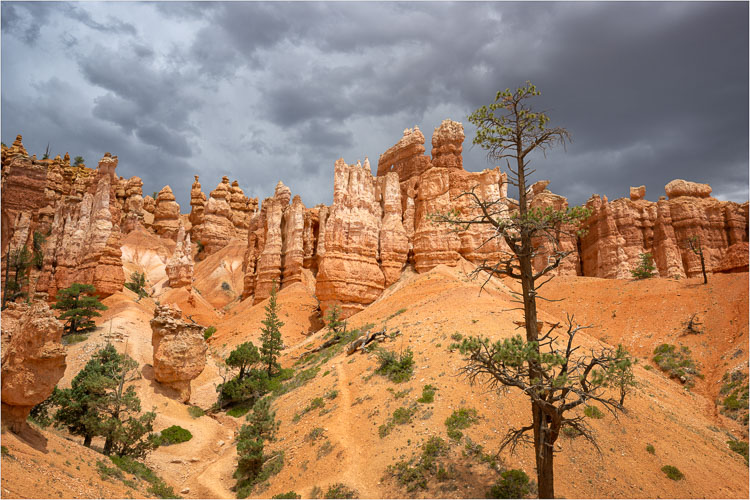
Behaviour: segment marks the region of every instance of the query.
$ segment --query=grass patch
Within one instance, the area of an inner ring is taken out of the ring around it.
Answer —
[[[385,389],[393,395],[394,399],[400,399],[405,397],[411,392],[411,388],[396,392],[393,388],[389,387]]]
[[[651,454],[654,455],[655,455],[655,449],[653,445],[649,444],[646,447],[646,451]]]
[[[747,465],[749,455],[748,446],[748,442],[735,440],[731,440],[726,442],[728,443],[730,449],[735,452],[743,456]]]
[[[387,321],[407,311],[407,309],[405,308],[401,308],[403,309],[400,309],[386,318],[386,322]]]
[[[406,488],[408,492],[412,492],[420,488],[427,489],[428,482],[431,476],[436,476],[440,468],[444,469],[437,459],[446,454],[448,447],[444,440],[436,436],[431,436],[422,446],[422,454],[418,457],[414,457],[409,461],[400,461],[395,464],[388,467],[387,472],[396,478],[400,485]]]
[[[669,478],[675,481],[681,480],[684,478],[684,474],[675,467],[670,465],[664,465],[661,469],[667,476]]]
[[[232,409],[227,410],[226,414],[234,418],[239,418],[243,416],[248,413],[252,406],[251,402],[243,402],[231,408]]]
[[[179,426],[174,425],[161,431],[159,442],[161,446],[165,446],[182,443],[188,441],[193,437],[190,431]]]
[[[197,406],[190,406],[189,405],[188,410],[189,415],[193,418],[199,418],[205,415],[205,413],[203,409]]]
[[[425,404],[434,402],[434,396],[437,389],[433,386],[428,384],[423,386],[422,393],[421,397],[417,401],[417,402]]]
[[[598,419],[602,419],[604,416],[603,412],[600,411],[598,407],[594,406],[586,406],[584,410],[584,415],[590,418]]]
[[[321,427],[316,427],[309,432],[305,439],[314,442],[318,439],[323,437],[325,436],[325,432],[323,428]]]
[[[87,340],[90,334],[71,334],[69,335],[64,335],[61,340],[62,345],[72,345]]]
[[[452,412],[451,416],[446,419],[445,423],[447,430],[448,436],[452,439],[457,441],[460,440],[463,434],[461,430],[466,429],[477,422],[479,418],[476,410],[472,408],[461,408]]]
[[[325,493],[324,498],[329,499],[353,499],[358,497],[358,492],[342,483],[336,483],[329,486],[328,490]]]
[[[271,497],[273,499],[299,499],[302,497],[294,491],[289,491],[289,492],[277,494]]]
[[[668,374],[670,378],[677,379],[688,387],[694,386],[694,376],[702,377],[696,366],[695,361],[690,357],[691,353],[690,349],[686,346],[682,346],[678,349],[674,344],[662,344],[654,350],[653,362],[663,371]]]
[[[530,492],[528,475],[522,470],[518,469],[512,469],[501,472],[501,477],[498,481],[487,493],[486,498],[495,499],[509,499],[522,498]]]
[[[380,348],[375,351],[376,356],[380,364],[375,372],[386,377],[395,383],[401,383],[410,379],[413,373],[414,362],[412,349],[408,348],[403,352],[397,356],[395,352],[390,351]]]
[[[728,372],[722,378],[723,383],[719,394],[724,397],[719,401],[720,412],[729,417],[740,422],[744,425],[748,426],[748,397],[749,389],[748,374],[738,371]]]
[[[96,463],[97,470],[102,480],[106,480],[110,478],[114,478],[124,480],[124,474],[119,468],[115,467],[110,467],[104,462],[98,459]]]
[[[7,447],[3,445],[1,446],[0,447],[0,455],[3,457],[12,457]]]
[[[209,326],[204,330],[204,334],[203,335],[205,340],[207,341],[217,330],[215,326]]]
[[[382,439],[389,434],[396,425],[404,425],[410,423],[414,414],[416,413],[416,408],[412,407],[407,408],[405,407],[400,407],[394,411],[389,421],[379,427],[379,435]]]

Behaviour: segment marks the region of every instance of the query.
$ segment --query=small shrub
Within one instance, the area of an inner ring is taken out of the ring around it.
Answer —
[[[206,341],[215,333],[217,329],[213,326],[210,326],[205,329],[203,336]]]
[[[748,395],[749,391],[748,378],[748,374],[739,371],[727,372],[722,379],[723,383],[719,394],[725,397],[719,400],[720,413],[740,422],[744,425],[748,425]]]
[[[328,455],[329,454],[333,451],[333,446],[330,440],[326,440],[319,448],[316,455],[318,460],[319,460],[323,457]]]
[[[342,483],[337,483],[330,486],[329,487],[324,496],[324,498],[329,499],[352,499],[357,498],[358,492],[350,488]]]
[[[225,281],[223,283],[222,281],[221,287],[223,291],[230,291],[231,289],[231,285]]]
[[[414,363],[412,350],[408,348],[397,357],[396,353],[380,348],[376,351],[376,355],[380,364],[375,373],[385,376],[395,383],[401,383],[410,379],[413,373],[413,367]]]
[[[159,498],[166,499],[175,499],[182,498],[174,492],[173,488],[165,483],[162,479],[158,479],[148,488],[147,492]]]
[[[584,410],[584,415],[590,418],[598,419],[602,419],[605,415],[600,411],[598,407],[594,406],[586,406]]]
[[[487,493],[487,498],[496,499],[505,499],[522,498],[529,493],[529,477],[523,470],[517,469],[513,469],[501,472],[501,478]]]
[[[318,486],[314,486],[311,490],[309,497],[312,499],[316,499],[320,498],[323,493],[321,488]]]
[[[70,334],[72,335],[63,336],[61,343],[64,345],[71,345],[82,342],[88,339],[89,334]]]
[[[243,416],[248,413],[252,405],[246,402],[233,407],[226,412],[227,415],[235,418],[239,418]]]
[[[747,464],[749,455],[749,446],[748,442],[735,440],[731,440],[726,442],[728,443],[730,449],[735,452],[743,456]]]
[[[646,451],[651,454],[654,455],[655,455],[655,449],[653,445],[652,444],[648,444],[646,447]]]
[[[299,499],[302,497],[294,491],[289,491],[289,492],[277,494],[271,497],[273,499]]]
[[[419,488],[426,489],[428,480],[431,475],[436,475],[441,468],[437,462],[437,458],[443,455],[447,452],[448,448],[447,444],[440,438],[436,436],[431,436],[422,446],[422,455],[418,458],[413,458],[409,461],[400,461],[395,464],[388,467],[387,471],[394,476],[401,485],[406,487],[408,492],[412,492]]]
[[[640,253],[639,256],[640,261],[636,268],[631,271],[633,278],[638,280],[643,279],[651,278],[653,276],[655,268],[653,261],[652,253]]]
[[[434,396],[437,389],[431,385],[428,384],[423,386],[422,395],[417,401],[424,404],[431,403],[434,401]]]
[[[667,476],[669,478],[676,481],[684,478],[684,474],[675,467],[670,465],[664,465],[661,469]]]
[[[331,390],[327,392],[326,391],[325,398],[332,400],[336,398],[338,396],[339,392],[338,390]]]
[[[1,456],[5,457],[6,456],[10,457],[12,456],[6,446],[2,445],[1,447],[0,445],[0,452]]]
[[[324,429],[321,427],[316,427],[309,432],[306,438],[306,439],[313,442],[322,437],[324,437],[325,433]]]
[[[379,436],[382,438],[389,434],[392,429],[397,425],[404,425],[410,423],[414,414],[416,413],[416,408],[412,407],[407,408],[405,407],[401,407],[393,411],[392,416],[387,423],[380,426],[379,429]]]
[[[306,413],[315,409],[321,408],[325,406],[325,402],[323,398],[322,397],[318,397],[313,399],[312,399],[305,410],[302,411]]]
[[[124,479],[124,476],[122,472],[119,468],[107,466],[103,461],[97,460],[96,464],[98,473],[103,480],[107,480],[108,478],[113,477],[119,479]]]
[[[124,286],[132,291],[137,294],[139,299],[148,296],[148,293],[145,288],[146,284],[146,278],[144,273],[134,272],[130,275],[130,282],[126,282]]]
[[[575,438],[582,435],[581,431],[578,429],[569,425],[564,425],[562,428],[562,434],[567,437],[571,439]]]
[[[687,346],[681,346],[679,351],[675,345],[669,344],[662,344],[654,350],[654,355],[653,360],[660,369],[668,374],[672,378],[677,379],[682,383],[689,387],[693,385],[693,378],[700,375],[695,363],[690,356],[691,352]]]
[[[203,409],[197,406],[189,406],[188,408],[188,412],[192,418],[197,418],[201,417],[205,415],[205,413]]]
[[[457,342],[459,342],[463,339],[463,335],[459,332],[456,332],[451,335],[451,339]]]
[[[457,441],[461,439],[462,435],[461,430],[469,427],[478,421],[478,415],[475,409],[460,408],[459,410],[455,410],[450,417],[446,419],[445,424],[450,438]]]
[[[174,425],[161,431],[159,442],[161,446],[166,446],[180,443],[188,441],[193,437],[190,431],[179,426]]]

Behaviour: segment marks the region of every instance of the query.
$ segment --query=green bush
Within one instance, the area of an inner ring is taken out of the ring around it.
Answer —
[[[329,499],[353,499],[358,497],[358,492],[350,488],[342,483],[337,483],[330,486],[329,487],[324,496],[324,498]]]
[[[244,402],[231,408],[227,410],[226,414],[234,418],[239,418],[243,416],[248,413],[252,406],[249,402]]]
[[[380,364],[375,373],[385,376],[395,383],[401,383],[410,379],[413,373],[413,367],[414,363],[412,350],[409,348],[398,356],[393,352],[380,348],[375,353]]]
[[[434,400],[434,396],[437,389],[431,385],[423,385],[422,396],[416,400],[420,403],[432,403]]]
[[[144,273],[134,272],[130,275],[130,282],[126,282],[124,286],[132,291],[137,294],[139,299],[148,296],[148,293],[145,288],[146,284],[146,278]]]
[[[654,455],[655,453],[655,449],[653,445],[649,444],[646,447],[646,451],[651,454]]]
[[[205,329],[203,336],[204,336],[204,340],[206,340],[207,341],[216,331],[217,330],[215,326],[210,326]]]
[[[159,442],[161,446],[165,446],[182,443],[188,441],[193,437],[190,431],[179,426],[173,425],[161,431]]]
[[[661,469],[667,476],[669,478],[676,481],[684,478],[684,474],[675,467],[670,465],[664,465]]]
[[[323,428],[321,427],[314,427],[308,434],[306,438],[308,440],[314,442],[318,439],[323,437],[325,436],[325,432]]]
[[[740,422],[747,427],[748,423],[748,395],[749,391],[748,378],[748,374],[738,370],[731,372],[725,373],[722,379],[723,383],[719,394],[724,397],[719,401],[720,412],[729,417]]]
[[[598,407],[594,406],[586,406],[584,410],[584,415],[590,418],[598,419],[602,419],[605,415],[600,411]]]
[[[640,253],[639,256],[640,261],[636,268],[631,271],[633,278],[638,280],[643,279],[651,278],[653,276],[655,268],[653,261],[652,253]]]
[[[10,457],[12,456],[6,446],[2,445],[1,447],[0,445],[0,453],[2,457],[6,456]]]
[[[422,446],[422,454],[417,458],[413,458],[409,461],[400,461],[395,464],[388,467],[387,471],[394,476],[401,485],[406,487],[408,492],[412,492],[419,488],[423,489],[427,489],[427,484],[430,477],[438,474],[442,466],[436,462],[439,457],[446,454],[448,447],[444,440],[436,436],[431,436]]]
[[[205,415],[205,413],[203,409],[197,406],[189,406],[188,408],[188,412],[192,418],[197,418],[201,417]]]
[[[166,499],[175,499],[182,498],[174,492],[173,488],[165,483],[162,479],[158,479],[148,488],[147,492],[159,498]]]
[[[393,412],[392,416],[387,423],[380,426],[379,429],[379,436],[382,438],[389,434],[392,429],[397,425],[404,425],[410,423],[412,418],[416,411],[416,408],[412,407],[408,408],[404,407],[400,407]]]
[[[478,415],[475,409],[460,408],[460,409],[454,411],[451,416],[446,419],[445,423],[449,437],[452,439],[457,441],[461,439],[462,435],[461,430],[466,429],[478,421]]]
[[[336,398],[338,396],[339,392],[338,390],[331,390],[327,392],[326,391],[325,397],[330,400],[332,400]]]
[[[289,492],[277,494],[271,497],[273,499],[300,499],[301,497],[300,495],[293,491],[289,491]]]
[[[743,456],[747,464],[749,456],[748,444],[749,443],[745,441],[731,440],[726,442],[728,443],[730,449],[735,452]]]
[[[692,387],[694,376],[701,376],[694,361],[690,356],[692,351],[686,346],[681,346],[679,351],[675,345],[669,344],[662,344],[656,348],[655,347],[653,360],[660,369],[668,374],[672,378],[677,379],[688,387]]]
[[[492,499],[507,499],[522,498],[529,493],[529,476],[522,470],[516,468],[511,470],[507,470],[501,473],[501,478],[487,493],[486,497]]]

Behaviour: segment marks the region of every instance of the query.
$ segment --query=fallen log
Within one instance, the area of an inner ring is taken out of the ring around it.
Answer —
[[[369,344],[377,340],[384,340],[389,337],[393,337],[400,334],[400,330],[393,331],[390,335],[386,333],[386,329],[384,327],[381,331],[373,332],[367,332],[350,343],[347,347],[346,355],[351,355],[359,349],[360,351],[364,352],[364,348]]]

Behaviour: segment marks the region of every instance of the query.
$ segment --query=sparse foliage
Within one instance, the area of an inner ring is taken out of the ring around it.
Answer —
[[[570,139],[570,133],[562,127],[550,128],[548,115],[531,109],[529,101],[540,95],[534,84],[528,83],[514,91],[508,89],[497,93],[494,103],[479,108],[468,118],[478,129],[473,142],[486,150],[491,161],[505,160],[509,171],[508,182],[518,188],[518,203],[508,199],[482,199],[474,187],[458,196],[470,198],[476,210],[467,215],[455,210],[447,214],[432,214],[433,221],[451,223],[456,231],[464,231],[476,224],[488,225],[493,230],[483,245],[494,239],[503,241],[511,251],[502,253],[498,261],[481,263],[475,270],[474,277],[486,271],[486,283],[494,276],[506,275],[521,282],[526,337],[525,341],[518,337],[502,342],[491,342],[487,339],[472,338],[463,340],[462,351],[467,357],[466,374],[474,381],[479,374],[486,375],[491,385],[520,388],[531,400],[532,424],[510,432],[503,444],[515,444],[526,431],[533,432],[539,492],[542,497],[554,497],[553,464],[553,446],[563,423],[584,429],[581,419],[564,417],[566,411],[592,398],[604,400],[612,411],[621,408],[618,402],[607,398],[601,393],[606,378],[601,365],[609,363],[613,353],[606,352],[574,357],[573,337],[580,328],[569,321],[567,347],[558,347],[551,335],[553,328],[543,336],[539,333],[536,302],[539,289],[551,278],[537,282],[558,267],[571,252],[561,247],[561,237],[576,238],[581,223],[591,212],[582,206],[556,210],[551,207],[531,207],[528,195],[530,154],[535,151],[544,153],[554,145],[565,145]],[[534,271],[532,263],[542,250],[547,258],[543,268]],[[596,378],[592,373],[595,367],[599,368]]]
[[[42,269],[44,257],[43,248],[46,238],[43,233],[36,231],[33,234],[32,263],[36,269]]]
[[[661,370],[666,372],[672,378],[677,379],[688,387],[694,386],[694,377],[701,375],[694,361],[691,357],[691,350],[686,346],[680,346],[679,349],[673,344],[662,344],[655,348],[653,360]]]
[[[84,165],[84,158],[81,156],[76,156],[74,159],[74,161],[73,166],[78,167]]]
[[[146,284],[146,278],[144,273],[138,272],[137,271],[132,273],[130,277],[130,281],[125,283],[124,286],[138,295],[139,299],[148,296],[148,293],[145,288]]]
[[[56,302],[53,308],[63,311],[58,318],[66,324],[64,330],[66,334],[75,334],[79,332],[91,331],[95,328],[95,324],[92,318],[101,316],[98,311],[103,311],[108,309],[106,305],[101,304],[97,298],[90,295],[96,293],[94,285],[86,284],[74,283],[68,288],[57,291]]]
[[[5,309],[7,302],[13,302],[18,298],[27,296],[27,292],[24,289],[28,283],[28,273],[29,267],[32,261],[32,257],[26,245],[22,246],[6,253],[6,269],[5,284],[3,292],[2,309]]]
[[[273,440],[278,424],[275,420],[275,413],[270,410],[270,399],[264,399],[256,402],[252,413],[248,418],[248,424],[241,427],[237,442],[238,464],[233,477],[237,480],[237,498],[244,498],[250,494],[255,485],[267,479],[272,475],[278,473],[283,465],[283,451],[270,456],[265,454],[265,441]]]
[[[280,366],[277,360],[283,347],[280,328],[285,324],[278,317],[278,309],[277,300],[276,286],[275,282],[271,291],[268,303],[265,309],[266,313],[266,318],[262,321],[261,336],[260,360],[266,368],[267,375],[271,377],[275,371],[279,370]]]
[[[707,284],[707,275],[704,256],[703,251],[702,244],[699,236],[695,235],[688,238],[687,242],[687,246],[692,252],[700,257],[701,269],[704,281],[702,283]]]
[[[496,484],[491,487],[487,494],[487,498],[494,499],[513,499],[522,498],[530,492],[529,483],[529,476],[522,470],[516,468],[511,470],[507,470],[501,473],[501,477]]]
[[[414,363],[412,350],[408,348],[403,352],[397,356],[395,352],[389,351],[385,349],[379,348],[375,352],[377,358],[380,364],[376,372],[388,378],[393,382],[398,383],[404,382],[410,379],[413,372],[413,367]]]
[[[678,468],[671,465],[665,465],[660,469],[665,473],[669,479],[676,481],[684,479],[684,475]]]
[[[646,279],[653,277],[655,267],[653,262],[653,258],[651,253],[642,253],[638,255],[640,261],[635,269],[631,271],[633,278],[637,280]]]

